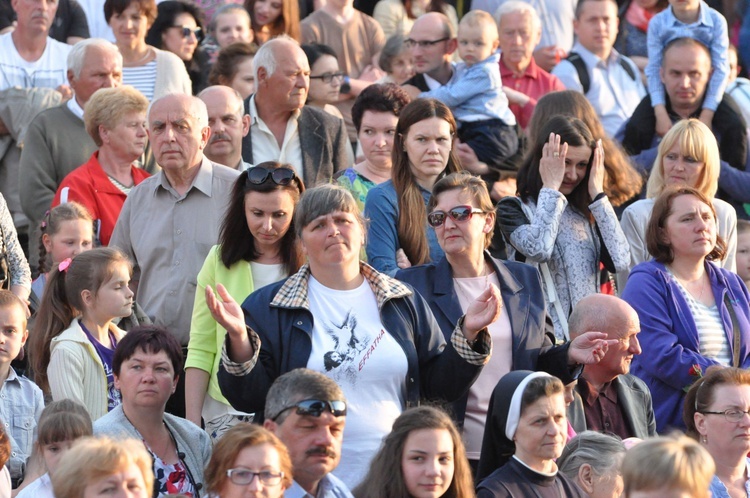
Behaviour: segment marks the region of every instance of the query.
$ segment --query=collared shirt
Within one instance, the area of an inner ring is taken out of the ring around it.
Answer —
[[[712,73],[707,87],[703,107],[715,111],[722,99],[727,83],[729,68],[727,53],[729,40],[727,23],[725,18],[717,11],[710,7],[702,0],[700,4],[699,18],[695,23],[684,24],[674,16],[671,5],[656,15],[649,21],[648,30],[648,64],[645,69],[648,85],[649,95],[654,106],[665,103],[665,91],[660,76],[664,49],[669,42],[676,39],[685,37],[697,40],[709,49],[711,58]]]
[[[557,77],[549,73],[538,66],[532,57],[529,64],[521,76],[516,76],[513,71],[506,66],[501,58],[499,64],[502,81],[504,86],[520,92],[526,95],[530,98],[529,102],[523,106],[511,103],[509,107],[524,130],[527,127],[538,100],[540,98],[550,92],[565,90],[565,87]]]
[[[253,160],[256,165],[266,161],[273,161],[292,164],[298,176],[303,178],[303,159],[298,126],[298,120],[301,113],[299,109],[295,110],[288,121],[281,147],[280,148],[273,133],[259,116],[255,101],[256,93],[250,98],[249,107],[249,114],[251,118],[251,124],[250,131],[252,143],[252,152]]]
[[[587,429],[599,432],[614,434],[623,439],[633,436],[627,425],[621,406],[618,402],[617,388],[610,382],[604,384],[599,392],[582,376],[579,380],[579,390],[583,403]]]
[[[44,406],[42,391],[31,381],[25,377],[18,376],[13,368],[11,367],[7,378],[0,387],[0,419],[11,443],[11,453],[8,465],[12,479],[16,480],[23,477],[26,465],[26,461],[31,454],[37,434],[37,423]]]
[[[314,496],[306,491],[294,480],[292,486],[284,492],[284,498],[354,498],[350,491],[343,482],[332,474],[330,473],[322,478],[318,485],[317,494]]]
[[[75,97],[68,100],[67,104],[67,108],[77,117],[83,121],[84,117],[84,111],[77,101]]]
[[[133,189],[124,204],[109,245],[122,249],[137,266],[132,280],[138,281],[137,300],[155,324],[165,327],[176,336],[183,346],[188,344],[192,310],[198,274],[211,247],[217,243],[220,222],[224,215],[232,186],[239,173],[235,170],[213,163],[203,156],[199,170],[187,192],[182,196],[174,190],[163,171],[145,180]]]
[[[639,77],[639,70],[631,60],[619,54],[616,50],[612,49],[609,58],[604,61],[577,42],[573,47],[572,51],[578,53],[584,62],[588,70],[590,79],[590,87],[586,96],[594,108],[609,136],[613,137],[624,122],[628,120],[646,93],[645,89]],[[575,66],[565,59],[553,69],[552,74],[558,77],[568,90],[584,91]],[[620,65],[619,58],[623,58],[627,64],[631,66],[635,79]]]
[[[712,498],[731,498],[727,488],[723,482],[715,475],[714,475],[710,484],[709,491],[710,489]],[[750,479],[747,479],[744,485],[746,497],[750,497]],[[746,458],[746,464],[745,476],[746,478],[750,477],[750,459]]]

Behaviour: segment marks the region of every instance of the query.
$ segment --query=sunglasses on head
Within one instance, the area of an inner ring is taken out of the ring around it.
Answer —
[[[260,185],[266,182],[270,178],[275,184],[283,186],[289,185],[296,177],[294,170],[287,168],[265,169],[267,168],[255,166],[249,169],[248,172],[247,181],[249,184]]]
[[[274,421],[283,413],[288,410],[297,407],[296,414],[303,416],[307,415],[308,416],[319,417],[327,408],[333,416],[338,417],[346,415],[347,409],[346,402],[341,400],[320,400],[311,399],[307,400],[304,400],[284,408],[277,414],[270,419]]]
[[[177,25],[172,26],[172,27],[180,29],[183,38],[187,38],[191,36],[192,33],[198,39],[202,38],[201,37],[202,31],[200,27],[192,28],[185,26]]]
[[[485,213],[481,210],[468,205],[460,205],[462,206],[457,206],[447,211],[437,210],[428,214],[427,218],[428,224],[434,228],[442,226],[447,216],[456,222],[464,222],[470,219],[475,214],[481,214]]]

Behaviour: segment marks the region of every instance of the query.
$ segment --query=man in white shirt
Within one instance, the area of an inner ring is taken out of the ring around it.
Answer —
[[[308,94],[310,70],[306,55],[295,40],[284,35],[263,44],[254,57],[256,93],[245,100],[245,110],[251,117],[250,133],[242,140],[242,157],[247,163],[256,164],[267,161],[274,161],[291,164],[307,188],[330,181],[335,172],[350,166],[346,148],[350,146],[343,121],[319,109],[304,105]]]
[[[211,135],[203,154],[212,161],[240,171],[248,169],[251,165],[242,160],[242,140],[250,131],[250,116],[244,112],[243,100],[238,91],[226,86],[216,85],[204,89],[198,96],[206,105],[208,112],[209,126],[211,130]]]
[[[594,108],[609,136],[613,137],[623,123],[627,121],[646,93],[637,66],[628,58],[619,54],[613,47],[618,31],[618,9],[615,0],[580,0],[576,9],[576,18],[573,25],[578,39],[567,59],[559,63],[551,73],[560,79],[567,89],[583,92]]]

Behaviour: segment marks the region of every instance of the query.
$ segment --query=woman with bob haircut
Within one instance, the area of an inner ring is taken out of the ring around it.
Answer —
[[[244,7],[250,13],[255,42],[260,46],[270,39],[285,33],[296,41],[301,42],[300,13],[300,3],[295,0],[245,0]]]
[[[186,419],[165,413],[166,401],[175,391],[183,361],[181,347],[174,335],[160,327],[149,325],[134,328],[119,341],[112,363],[116,387],[121,393],[122,403],[94,423],[94,434],[124,439],[137,439],[150,455],[149,468],[153,465],[154,485],[154,496],[185,493],[197,498],[203,495],[203,471],[209,460],[211,452],[211,443],[209,437],[202,429]]]
[[[631,372],[647,384],[652,394],[657,430],[660,434],[671,428],[683,429],[682,409],[686,388],[710,366],[719,365],[747,368],[750,363],[750,294],[740,276],[714,264],[724,256],[726,245],[718,233],[714,204],[699,190],[685,186],[671,186],[666,188],[655,201],[646,232],[647,249],[654,259],[637,265],[632,271],[622,296],[639,314],[641,330],[639,337],[643,353],[633,358]]]
[[[132,498],[151,498],[153,489],[154,477],[151,465],[151,457],[141,442],[135,439],[120,440],[98,437],[88,437],[80,440],[71,448],[51,479],[55,498],[93,498],[104,495],[105,491],[110,493],[114,492],[123,497]]]
[[[227,333],[213,318],[206,304],[205,288],[221,283],[234,299],[241,302],[255,290],[283,279],[299,270],[303,262],[303,257],[296,239],[294,219],[295,207],[305,187],[291,165],[268,161],[242,172],[235,181],[219,234],[219,244],[212,247],[198,275],[186,365],[186,418],[200,427],[202,417],[207,431],[215,442],[233,425],[241,421],[251,421],[250,415],[233,410],[219,388],[216,375],[219,368],[221,348]]]
[[[643,441],[627,451],[623,460],[622,471],[624,486],[623,498],[711,498],[709,487],[715,469],[715,465],[709,453],[695,441],[685,435],[677,435],[673,437],[657,437]]]
[[[243,498],[246,492],[254,491],[265,498],[280,498],[293,483],[292,464],[286,446],[272,433],[262,427],[247,423],[240,423],[228,430],[214,448],[211,458],[205,472],[207,493],[212,497],[231,498]]]
[[[443,255],[434,230],[428,226],[426,206],[430,199],[432,187],[441,176],[463,170],[451,147],[456,133],[456,122],[449,108],[436,99],[416,99],[405,106],[401,111],[393,140],[391,180],[386,181],[369,190],[365,204],[365,217],[370,220],[370,231],[366,249],[368,261],[377,270],[392,276],[401,268],[439,260]]]
[[[576,483],[559,470],[555,460],[560,457],[567,439],[567,420],[563,384],[559,379],[543,372],[515,370],[502,377],[493,391],[487,416],[487,422],[476,479],[479,483],[477,490],[477,498],[525,498],[535,496],[562,496],[570,498],[586,498],[585,494]]]
[[[497,214],[499,226],[508,245],[508,256],[537,266],[542,275],[547,306],[553,321],[557,338],[568,340],[567,320],[573,307],[585,296],[600,292],[600,262],[610,274],[627,269],[629,258],[627,242],[603,186],[605,177],[603,143],[594,137],[584,122],[576,117],[561,115],[553,117],[531,137],[533,145],[518,174],[517,182],[519,197],[505,197],[499,202]]]
[[[583,431],[569,441],[557,462],[560,471],[566,475],[583,489],[590,498],[620,498],[623,488],[623,481],[620,468],[626,449],[622,441],[616,436],[590,431]]]
[[[372,461],[369,473],[362,482],[352,493],[357,498],[378,498],[426,496],[419,486],[429,482],[437,487],[432,492],[432,496],[450,498],[473,498],[475,494],[471,471],[465,452],[460,434],[450,417],[442,410],[428,406],[421,406],[406,410],[395,420],[391,433],[385,438],[379,451]]]
[[[214,317],[228,331],[219,374],[219,386],[234,408],[249,413],[263,413],[267,391],[277,377],[295,368],[305,367],[325,374],[339,384],[348,402],[348,414],[341,461],[337,472],[349,486],[360,481],[367,472],[370,460],[402,411],[423,399],[452,401],[462,396],[487,361],[491,339],[484,328],[498,317],[500,302],[497,287],[490,285],[457,322],[450,341],[446,341],[429,307],[422,297],[410,287],[373,269],[358,259],[366,235],[365,222],[351,193],[341,187],[326,184],[304,191],[295,213],[295,230],[308,261],[298,272],[283,281],[263,288],[250,295],[240,308],[222,286],[218,285],[218,299],[210,287],[206,287],[206,301]]]
[[[715,198],[720,170],[720,160],[718,144],[712,131],[699,120],[691,118],[677,122],[664,137],[659,145],[656,159],[647,183],[646,199],[639,200],[626,208],[622,216],[621,225],[630,245],[631,269],[636,265],[651,258],[646,246],[646,229],[656,199],[668,185],[684,185],[694,188],[710,199],[717,216],[718,232],[726,244],[725,255],[715,263],[731,271],[735,271],[735,256],[737,241],[736,225],[737,219],[736,212],[733,206],[723,200]]]
[[[704,376],[696,381],[687,393],[684,406],[683,417],[687,430],[687,435],[697,440],[711,455],[716,465],[716,473],[713,477],[710,488],[713,498],[729,498],[733,496],[747,496],[750,460],[747,456],[750,451],[750,418],[748,414],[750,407],[750,372],[737,368],[710,367]]]

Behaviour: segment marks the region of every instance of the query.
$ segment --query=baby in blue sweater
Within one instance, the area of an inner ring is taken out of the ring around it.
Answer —
[[[457,64],[452,78],[447,84],[434,90],[421,93],[419,97],[429,97],[438,99],[450,107],[458,123],[458,136],[461,141],[468,144],[475,152],[479,160],[492,169],[503,169],[502,164],[506,159],[516,153],[518,146],[518,140],[515,129],[516,121],[508,105],[508,100],[502,89],[502,83],[499,66],[500,55],[496,52],[499,44],[497,26],[493,18],[486,12],[475,10],[466,14],[459,23],[458,32],[458,52],[464,62]]]

